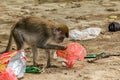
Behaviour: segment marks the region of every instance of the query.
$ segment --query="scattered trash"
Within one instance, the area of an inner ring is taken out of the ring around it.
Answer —
[[[98,60],[100,59],[107,58],[111,56],[120,56],[120,53],[113,54],[102,52],[99,54],[97,54],[97,55],[94,59],[86,61],[89,63],[93,63]]]
[[[111,8],[107,8],[109,9],[106,9],[106,11],[113,12],[118,11],[118,9]]]
[[[120,24],[116,22],[111,22],[113,23],[110,23],[108,27],[110,29],[108,30],[112,32],[119,31],[120,31]]]
[[[118,17],[113,15],[108,17],[111,19],[116,19]]]
[[[7,67],[10,59],[12,58],[10,57],[12,57],[18,52],[14,51],[16,52],[8,52],[0,55],[0,72],[4,71]]]
[[[17,77],[18,78],[22,78],[24,75],[26,67],[26,57],[23,49],[23,51],[21,50],[19,50],[18,52],[17,50],[17,54],[11,58],[9,62],[8,67],[12,69]]]
[[[27,66],[26,69],[26,71],[24,72],[29,73],[41,73],[43,70],[33,66]]]
[[[70,37],[71,38],[75,40],[86,40],[95,38],[100,34],[101,30],[101,28],[87,28],[87,29],[80,31],[75,29],[70,31],[70,35],[69,33]]]
[[[6,68],[4,71],[0,72],[0,80],[18,80],[16,76],[13,71],[13,70],[10,69],[12,68]]]
[[[102,52],[95,54],[88,54],[84,57],[87,58],[96,58],[98,56],[102,55],[104,53]]]
[[[69,43],[65,46],[67,46],[67,49],[65,50],[57,50],[57,52],[56,52],[58,57],[60,57],[65,59],[67,60],[63,62],[68,66],[66,67],[70,67],[69,68],[73,67],[74,64],[77,59],[81,59],[79,60],[83,61],[85,56],[86,56],[86,52],[85,48],[78,43],[74,42],[75,43]]]
[[[60,62],[64,62],[67,61],[67,60],[61,57],[57,56],[57,54],[58,53],[54,52],[53,58]]]
[[[24,50],[16,50],[18,51],[9,52],[5,53],[0,56],[0,72],[1,72],[7,69],[8,68],[9,68],[14,72],[18,79],[19,78],[20,78],[24,76],[26,65],[26,57],[24,53]]]

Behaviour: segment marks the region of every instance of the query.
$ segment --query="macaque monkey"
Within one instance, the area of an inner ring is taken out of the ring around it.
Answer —
[[[24,42],[28,43],[31,46],[33,54],[33,65],[35,66],[37,65],[36,60],[37,55],[38,53],[37,48],[40,48],[45,49],[47,56],[47,66],[45,67],[51,67],[50,60],[50,49],[61,50],[65,50],[66,48],[66,46],[58,45],[58,43],[59,43],[63,42],[64,38],[68,38],[69,36],[69,31],[68,27],[64,24],[61,24],[56,22],[41,18],[33,17],[28,17],[24,18],[18,21],[14,26],[11,31],[10,38],[9,36],[9,40],[6,50],[3,52],[8,52],[10,49],[12,43],[12,39],[13,37],[16,43],[18,51],[19,50],[24,49]],[[52,43],[53,41],[54,43],[54,44]],[[55,44],[56,42],[57,44]]]

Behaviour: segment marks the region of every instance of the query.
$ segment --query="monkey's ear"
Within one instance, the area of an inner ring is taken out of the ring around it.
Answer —
[[[61,31],[59,27],[55,27],[57,28],[54,28],[54,32],[56,32]]]
[[[69,33],[68,32],[65,34],[67,38],[69,37]]]

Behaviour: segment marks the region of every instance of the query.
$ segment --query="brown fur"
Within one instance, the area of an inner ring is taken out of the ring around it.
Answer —
[[[12,37],[13,37],[16,43],[17,47],[18,50],[23,49],[24,49],[24,42],[28,43],[32,48],[33,54],[33,63],[35,67],[36,63],[35,60],[37,56],[38,51],[37,53],[37,48],[41,48],[46,50],[47,56],[48,58],[47,63],[47,67],[50,67],[51,66],[50,61],[50,53],[49,49],[59,49],[63,50],[66,49],[66,46],[64,46],[56,44],[55,43],[59,43],[63,42],[64,38],[67,38],[69,36],[69,32],[68,28],[65,24],[61,24],[53,21],[41,18],[33,17],[28,17],[24,18],[17,22],[13,28],[12,28],[9,40],[8,45],[5,51],[6,52],[10,50],[11,45],[12,41]],[[54,43],[52,43],[53,41]]]

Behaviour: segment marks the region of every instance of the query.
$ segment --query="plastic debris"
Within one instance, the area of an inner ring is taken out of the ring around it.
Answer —
[[[70,31],[70,33],[69,34],[71,39],[78,40],[84,40],[93,39],[97,37],[100,33],[101,32],[101,28],[88,28],[84,30],[82,30],[80,31],[75,29]]]
[[[6,69],[11,58],[12,57],[18,52],[16,51],[14,52],[8,52],[1,55],[0,56],[0,72],[4,71]]]
[[[108,17],[111,19],[116,19],[118,17],[116,16],[112,15]]]
[[[109,31],[113,32],[118,31],[120,31],[120,24],[116,22],[111,22],[113,23],[110,23],[108,27]]]
[[[69,43],[65,46],[67,46],[67,49],[65,50],[57,50],[57,52],[56,52],[58,57],[60,57],[65,59],[67,60],[63,62],[70,68],[73,67],[74,64],[77,59],[81,59],[79,60],[83,61],[85,56],[86,56],[86,52],[85,48],[78,43],[74,42],[76,43]]]
[[[0,80],[18,80],[12,69],[8,68],[7,67],[4,71],[0,72]]]
[[[12,71],[13,69],[13,71],[17,77],[18,78],[20,78],[24,76],[26,65],[26,57],[24,53],[24,50],[16,50],[18,51],[9,52],[5,53],[0,56],[0,72],[1,72],[7,69],[8,68],[10,68]]]
[[[95,54],[86,54],[88,55],[84,58],[96,58],[98,56]]]
[[[41,73],[42,71],[43,70],[36,67],[32,66],[31,67],[27,66],[26,69],[26,73]]]
[[[95,58],[91,60],[87,60],[88,63],[93,63],[98,60],[101,59],[105,58],[109,58],[111,56],[120,56],[120,53],[112,53],[114,54],[102,52],[98,54],[96,54],[96,58]]]
[[[92,54],[88,54],[84,57],[87,58],[96,58],[96,57],[101,55],[105,52],[99,52],[101,53]]]
[[[26,57],[24,51],[25,50],[20,50],[18,51],[17,51],[16,55],[11,58],[9,62],[8,67],[12,69],[17,77],[20,78],[22,78],[24,75],[26,67]]]
[[[57,56],[57,54],[58,53],[54,52],[53,58],[60,62],[64,62],[67,61],[67,60],[61,57]]]

